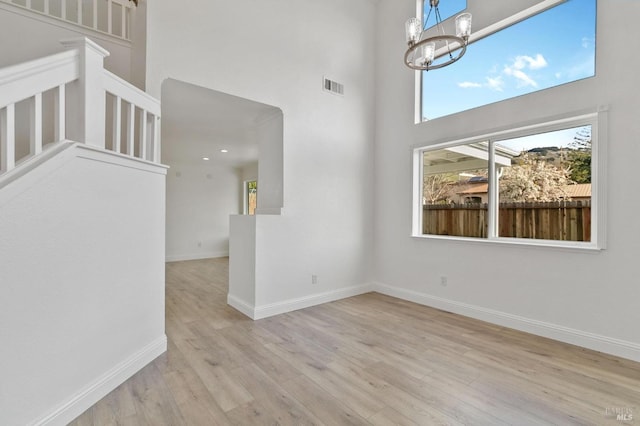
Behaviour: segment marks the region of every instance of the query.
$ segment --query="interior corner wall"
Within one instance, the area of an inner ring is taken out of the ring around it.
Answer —
[[[27,16],[14,12],[16,6],[0,4],[0,38],[3,42],[0,47],[0,68],[54,54],[65,50],[59,40],[78,37],[85,35],[81,28],[74,30],[50,24],[34,18],[27,11]],[[105,68],[129,82],[132,72],[131,48],[127,43],[105,37],[100,37],[89,34],[89,38],[110,52],[109,56],[105,58]]]
[[[162,83],[167,77],[278,107],[283,111],[283,211],[281,215],[257,215],[256,220],[256,275],[259,279],[256,300],[256,306],[277,305],[286,310],[294,306],[288,302],[303,300],[312,303],[323,298],[360,291],[371,278],[372,212],[373,186],[374,72],[375,2],[368,0],[329,0],[321,2],[310,0],[278,0],[256,1],[193,0],[187,8],[181,2],[148,2],[147,89],[153,94],[159,94]],[[323,90],[323,76],[344,84],[344,96],[334,95]],[[311,275],[318,276],[317,284],[312,284]]]
[[[229,166],[203,162],[203,164],[171,164],[167,179],[166,236],[166,261],[175,261],[229,256],[229,216],[241,213],[242,203],[242,181],[238,169]]]
[[[640,15],[640,2],[598,0],[596,77],[579,81],[414,125],[414,73],[403,65],[400,52],[406,48],[402,35],[403,22],[416,10],[414,1],[381,0],[379,4],[377,25],[377,93],[375,200],[375,273],[380,289],[388,293],[437,307],[633,359],[640,360],[640,311],[637,306],[640,295],[635,265],[640,251],[640,223],[634,213],[640,209],[640,198],[634,196],[637,181],[629,176],[637,169],[635,161],[639,156],[640,129],[636,123],[640,100],[635,92],[638,57],[627,53],[640,49],[640,28],[629,21],[627,17]],[[412,238],[412,147],[484,133],[493,129],[601,106],[609,106],[608,118],[607,217],[607,248],[598,253],[537,247]],[[448,276],[448,286],[440,286],[440,275]]]

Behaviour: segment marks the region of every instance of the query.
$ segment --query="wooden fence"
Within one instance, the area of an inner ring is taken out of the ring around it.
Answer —
[[[591,241],[591,201],[563,201],[561,202],[499,203],[498,229],[500,237],[508,237],[573,241]],[[425,205],[423,213],[423,234],[475,237],[487,237],[488,222],[487,211],[487,204],[475,203],[477,204],[443,204]]]

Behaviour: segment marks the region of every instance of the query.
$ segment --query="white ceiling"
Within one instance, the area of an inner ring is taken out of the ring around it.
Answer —
[[[203,157],[211,158],[209,163],[239,167],[258,160],[258,147],[254,130],[256,124],[271,116],[281,112],[278,108],[175,80],[169,79],[163,83],[161,96],[162,108],[162,161],[166,164],[188,163],[195,164],[204,162]],[[220,149],[227,149],[229,153],[221,153]]]

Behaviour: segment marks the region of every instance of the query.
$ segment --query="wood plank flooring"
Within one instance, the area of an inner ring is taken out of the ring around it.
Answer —
[[[167,263],[166,312],[167,352],[77,418],[71,425],[498,425],[595,425],[640,423],[640,364],[373,293],[253,322],[226,305],[228,259]],[[622,422],[616,419],[616,412],[630,413],[633,420]]]

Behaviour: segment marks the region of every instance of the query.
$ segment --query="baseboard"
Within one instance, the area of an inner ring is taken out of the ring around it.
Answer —
[[[393,287],[380,283],[374,283],[373,291],[390,296],[424,305],[499,325],[541,336],[635,361],[640,362],[640,344],[613,338],[566,327],[485,308],[399,288]]]
[[[373,288],[371,284],[363,284],[365,285],[354,286],[345,288],[307,296],[301,298],[291,299],[280,302],[255,307],[253,319],[260,319],[313,306],[358,295],[371,292]]]
[[[220,251],[218,252],[211,252],[192,254],[168,255],[166,255],[165,260],[167,262],[183,261],[192,260],[199,260],[213,258],[229,257],[229,251]]]
[[[167,350],[167,340],[166,335],[163,335],[112,369],[60,406],[55,409],[49,414],[30,424],[34,425],[66,425],[89,408],[156,358]]]
[[[370,292],[373,291],[373,287],[370,283],[358,286],[354,286],[308,296],[260,306],[255,306],[228,293],[227,300],[228,304],[250,318],[256,320],[305,308]]]
[[[252,319],[255,319],[255,307],[252,305],[228,293],[227,298],[227,304]]]

